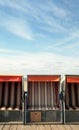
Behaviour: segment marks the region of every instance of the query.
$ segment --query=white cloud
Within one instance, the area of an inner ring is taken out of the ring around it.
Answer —
[[[39,53],[27,53],[23,52],[19,53],[15,51],[14,50],[15,55],[14,56],[13,52],[9,54],[8,55],[8,51],[7,49],[7,53],[2,56],[0,56],[0,73],[5,74],[21,74],[25,76],[28,74],[78,74],[79,72],[79,59],[77,58],[73,59],[75,58],[67,57],[63,56],[54,54],[52,53],[43,52]],[[6,50],[5,51],[6,53]]]

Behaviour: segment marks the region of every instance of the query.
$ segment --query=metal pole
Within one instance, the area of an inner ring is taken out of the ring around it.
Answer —
[[[62,110],[61,108],[61,114],[62,124],[65,124],[65,106],[64,97],[65,99],[64,95],[65,97],[64,93],[65,94],[62,86],[62,89],[60,93],[59,92],[59,96],[61,101],[61,106]]]
[[[64,100],[65,98],[65,94],[63,86],[62,89],[62,93],[61,91],[62,95],[62,123],[65,124],[65,108],[64,110],[65,106]]]
[[[24,95],[24,124],[28,123],[27,122],[27,92],[25,92]]]

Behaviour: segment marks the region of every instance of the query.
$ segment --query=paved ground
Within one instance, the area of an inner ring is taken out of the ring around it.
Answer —
[[[79,130],[79,125],[11,125],[3,124],[5,125],[0,125],[0,130]]]

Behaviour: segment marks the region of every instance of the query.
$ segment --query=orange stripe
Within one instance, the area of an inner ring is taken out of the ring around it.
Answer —
[[[22,76],[11,76],[5,75],[7,76],[2,75],[4,76],[0,76],[0,82],[8,82],[6,81],[13,82],[21,82],[22,80]]]
[[[40,82],[45,81],[51,81],[56,82],[60,81],[60,76],[59,75],[57,76],[47,76],[39,75],[41,76],[37,75],[35,76],[31,75],[28,75],[28,81],[33,81],[37,82],[35,81],[39,82],[40,80]]]
[[[79,83],[79,76],[67,76],[66,79],[67,79],[67,83]]]

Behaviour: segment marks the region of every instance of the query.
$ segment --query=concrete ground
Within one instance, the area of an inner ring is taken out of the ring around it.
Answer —
[[[5,124],[0,124],[0,130],[79,130],[79,125],[20,125],[18,124],[19,125],[14,124],[16,125],[9,124],[11,125]]]

